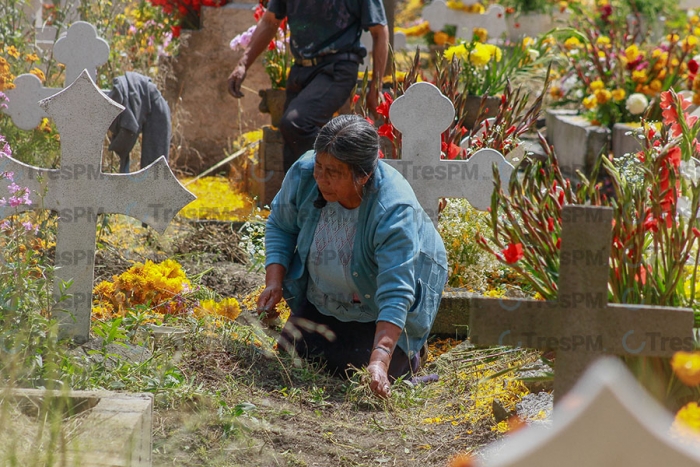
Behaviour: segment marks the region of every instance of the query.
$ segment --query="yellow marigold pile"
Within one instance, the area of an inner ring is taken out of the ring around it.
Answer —
[[[94,288],[93,319],[106,319],[125,315],[126,311],[140,305],[146,305],[153,313],[161,315],[193,315],[198,318],[206,316],[216,316],[234,320],[239,316],[241,309],[239,302],[234,298],[225,298],[219,301],[212,299],[197,301],[186,296],[192,291],[192,285],[178,261],[170,259],[157,264],[151,261],[136,264],[122,274],[113,276],[113,281],[103,281]]]
[[[157,264],[149,260],[145,264],[137,263],[122,274],[113,276],[113,281],[103,281],[94,288],[93,295],[94,302],[93,311],[93,318],[110,318],[114,316],[125,316],[126,310],[139,305],[146,305],[158,313],[176,315],[185,313],[187,309],[183,295],[191,290],[191,284],[180,264],[176,260],[169,259]]]
[[[196,195],[197,199],[186,206],[179,214],[186,218],[197,220],[209,220],[234,221],[243,219],[252,209],[253,201],[247,194],[241,193],[234,189],[228,179],[221,177],[203,177],[189,184],[187,179],[182,181],[191,192]]]
[[[688,352],[680,351],[675,353],[671,361],[671,365],[676,376],[685,384],[689,386],[695,386],[700,385],[700,352]]]

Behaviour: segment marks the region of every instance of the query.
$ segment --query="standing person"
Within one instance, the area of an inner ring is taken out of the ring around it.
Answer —
[[[333,119],[321,129],[314,146],[315,151],[304,155],[287,172],[280,191],[273,201],[266,228],[266,286],[258,301],[258,312],[270,313],[284,296],[292,312],[278,341],[283,348],[294,349],[303,359],[321,359],[332,373],[343,372],[351,365],[357,368],[366,367],[371,376],[370,388],[381,397],[388,396],[391,382],[401,376],[410,375],[419,369],[422,351],[436,315],[447,276],[446,252],[441,237],[417,200],[412,189],[401,173],[379,159],[379,136],[374,126],[358,115],[342,115]]]
[[[280,130],[284,139],[284,166],[285,172],[304,153],[312,148],[318,131],[349,98],[356,84],[359,64],[368,53],[359,40],[363,29],[369,30],[373,40],[373,77],[367,97],[367,107],[373,111],[377,106],[381,82],[387,63],[389,34],[382,0],[270,0],[267,11],[262,16],[248,46],[228,79],[228,91],[236,98],[242,97],[241,86],[249,67],[274,38],[282,21],[287,18],[290,30],[290,45],[294,62],[287,80],[285,111],[280,124]]]

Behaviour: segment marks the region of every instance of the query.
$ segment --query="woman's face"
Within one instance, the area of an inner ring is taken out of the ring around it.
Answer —
[[[326,153],[316,154],[314,170],[314,177],[323,196],[329,202],[337,202],[347,209],[353,209],[359,206],[362,200],[361,194],[363,185],[367,182],[369,175],[355,179],[352,171],[349,165]]]

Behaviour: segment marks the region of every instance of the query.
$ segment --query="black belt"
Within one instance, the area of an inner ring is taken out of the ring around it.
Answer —
[[[295,65],[305,67],[309,67],[324,63],[331,63],[339,61],[352,61],[356,63],[362,62],[362,58],[358,54],[352,53],[335,53],[337,54],[332,54],[320,56],[308,59],[295,60]]]

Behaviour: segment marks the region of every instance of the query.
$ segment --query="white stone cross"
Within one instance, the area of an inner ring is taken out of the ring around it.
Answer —
[[[682,441],[670,430],[673,420],[670,414],[642,389],[622,363],[611,358],[606,358],[593,365],[569,394],[553,410],[553,427],[527,427],[488,447],[483,454],[483,460],[476,463],[478,467],[607,467],[617,466],[652,467],[666,466],[681,467],[700,467],[700,450]]]
[[[499,152],[491,149],[483,149],[478,151],[467,160],[441,160],[441,135],[454,120],[455,112],[451,101],[441,93],[437,87],[428,82],[419,82],[410,86],[403,95],[396,99],[390,109],[390,121],[402,134],[402,144],[401,159],[384,159],[384,161],[398,170],[410,183],[421,205],[433,222],[437,224],[439,198],[466,198],[475,209],[486,210],[490,205],[493,188],[493,163],[498,166],[500,177],[503,185],[507,187],[513,168]]]
[[[114,213],[127,215],[146,223],[160,233],[164,232],[172,218],[195,197],[181,185],[172,173],[165,158],[161,157],[147,168],[128,174],[102,173],[102,147],[105,135],[112,121],[124,108],[102,94],[85,71],[66,89],[41,102],[41,105],[54,120],[61,136],[61,153],[60,169],[50,169],[32,167],[11,158],[0,159],[0,171],[13,172],[16,185],[30,188],[33,205],[16,208],[0,207],[0,220],[19,211],[44,208],[57,212],[59,216],[55,256],[54,298],[60,296],[61,281],[73,281],[67,292],[72,297],[56,305],[52,313],[59,321],[62,336],[71,337],[80,343],[88,339],[91,314],[97,215]],[[8,180],[4,180],[0,186],[0,192],[7,193]]]
[[[422,18],[428,22],[432,31],[436,32],[441,30],[447,25],[452,25],[457,27],[457,37],[469,40],[473,37],[475,28],[482,28],[488,30],[488,42],[496,42],[500,40],[503,35],[508,33],[508,29],[505,14],[505,9],[499,5],[490,5],[484,14],[469,13],[464,11],[449,8],[444,0],[434,0],[422,10]]]
[[[470,321],[471,342],[478,345],[504,345],[531,348],[556,350],[554,393],[556,402],[571,388],[589,365],[603,355],[671,357],[677,350],[693,350],[693,310],[685,308],[608,303],[609,258],[612,233],[612,208],[567,205],[563,209],[559,275],[557,301],[545,301],[475,297],[471,298]]]
[[[65,65],[65,83],[72,83],[86,69],[93,80],[96,80],[97,67],[107,62],[109,55],[109,46],[105,40],[97,36],[97,32],[94,26],[87,22],[77,21],[69,28],[66,35],[58,40],[54,46],[53,55],[57,62]],[[25,130],[30,130],[36,127],[47,114],[37,102],[62,90],[59,88],[48,88],[44,87],[38,77],[31,74],[23,74],[14,79],[15,88],[4,92],[8,98],[7,107],[4,112],[11,117],[16,126]]]

